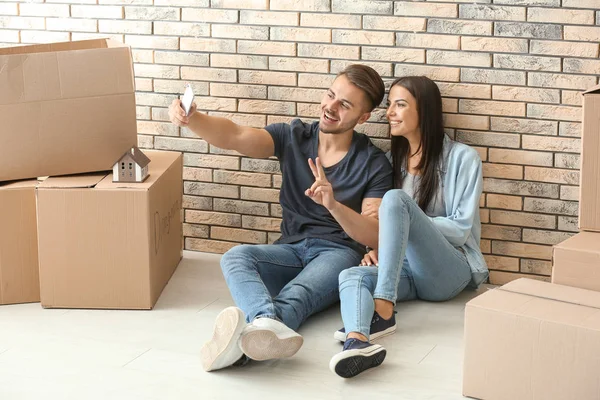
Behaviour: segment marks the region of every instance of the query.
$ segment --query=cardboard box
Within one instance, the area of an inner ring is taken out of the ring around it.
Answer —
[[[38,262],[36,216],[35,188],[39,182],[34,180],[4,184],[0,185],[0,304],[9,304],[35,302],[40,301],[40,292]]]
[[[600,231],[600,85],[583,93],[582,145],[581,158],[580,189],[579,218],[579,230]]]
[[[43,307],[62,308],[152,309],[182,257],[183,241],[181,212],[183,187],[181,154],[174,152],[146,151],[150,159],[149,176],[144,183],[112,183],[112,175],[96,174],[50,178],[38,186],[37,193],[41,302]]]
[[[488,400],[544,400],[599,399],[600,394],[600,292],[591,291],[522,278],[496,289],[490,290],[467,303],[465,313],[465,349],[463,377],[463,395]]]
[[[600,291],[600,233],[594,232],[582,232],[553,247],[553,260],[552,283],[592,290]]]
[[[129,47],[115,41],[105,39],[74,42],[14,47],[0,49],[0,181],[106,170],[112,169],[114,163],[128,150],[137,143],[136,108],[131,52]]]

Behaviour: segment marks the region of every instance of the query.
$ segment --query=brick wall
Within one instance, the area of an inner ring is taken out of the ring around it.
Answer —
[[[108,36],[132,45],[136,72],[139,139],[142,148],[171,149],[185,152],[185,249],[221,253],[238,243],[269,243],[277,238],[281,212],[277,197],[281,181],[276,160],[253,160],[212,146],[167,122],[167,106],[183,88],[183,80],[191,83],[198,97],[199,108],[211,114],[229,117],[239,123],[258,127],[300,116],[307,119],[317,117],[319,100],[335,74],[350,63],[359,62],[373,66],[388,81],[405,74],[424,74],[435,80],[442,90],[448,133],[476,148],[484,162],[484,194],[481,199],[483,228],[482,249],[492,270],[491,282],[502,283],[526,273],[545,280],[551,271],[551,246],[571,236],[577,229],[581,104],[580,92],[599,82],[600,0],[470,0],[458,1],[306,0],[39,0],[20,2],[0,0],[0,42],[4,45],[73,40]],[[359,128],[385,149],[389,144],[383,108],[376,110],[370,122]]]

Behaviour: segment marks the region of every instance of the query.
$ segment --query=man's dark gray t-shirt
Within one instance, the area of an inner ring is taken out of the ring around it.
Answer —
[[[283,212],[281,227],[282,237],[275,243],[293,243],[308,238],[320,238],[346,245],[353,249],[360,255],[364,254],[365,247],[349,237],[325,207],[317,204],[312,199],[305,195],[305,191],[313,185],[315,179],[308,164],[309,157],[314,161],[318,154],[319,126],[318,122],[309,124],[295,118],[290,124],[280,123],[270,125],[265,128],[272,136],[275,147],[275,155],[279,160],[282,173],[282,184],[280,192],[280,202]],[[363,198],[381,198],[392,186],[392,168],[384,153],[373,144],[366,135],[354,132],[350,149],[343,159],[333,166],[324,168],[327,178],[332,186],[335,199],[358,213],[361,212]]]

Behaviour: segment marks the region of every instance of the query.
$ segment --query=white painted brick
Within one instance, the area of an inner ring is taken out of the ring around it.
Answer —
[[[308,27],[329,28],[336,28],[361,29],[361,15],[337,14],[335,18],[331,18],[331,14],[319,13],[301,13],[300,20],[300,25]]]
[[[418,32],[424,32],[426,29],[426,18],[416,18],[396,16],[375,16],[365,15],[363,18],[363,29],[365,29],[399,31]]]
[[[429,19],[427,23],[427,31],[434,33],[450,33],[464,35],[473,35],[488,36],[492,35],[492,21],[477,21],[459,20],[437,19]]]
[[[404,47],[418,47],[457,50],[460,48],[460,36],[429,34],[401,33],[396,33],[396,45]]]
[[[391,77],[393,73],[392,68],[392,63],[375,62],[367,61],[361,61],[361,64],[369,66],[377,72],[383,77]],[[348,66],[356,63],[355,61],[335,60],[331,60],[331,73],[337,74],[343,70]],[[326,70],[322,72],[327,72]]]
[[[266,55],[292,56],[296,56],[296,43],[290,42],[262,41],[256,41],[238,40],[237,53],[242,53]]]
[[[29,30],[25,30],[21,32],[21,42],[27,44],[49,43],[56,42],[61,42],[70,41],[70,33],[66,32],[37,31]]]
[[[267,40],[269,37],[269,27],[229,25],[212,24],[211,37],[226,38],[246,39],[263,40]]]
[[[439,17],[453,18],[458,16],[458,6],[454,4],[446,4],[417,2],[401,1],[396,1],[395,3],[394,14],[398,15],[409,16]]]
[[[0,15],[6,16],[11,15],[19,15],[19,11],[18,4],[16,3],[0,3]]]
[[[154,61],[158,64],[188,65],[195,66],[209,66],[209,54],[201,54],[188,52],[170,51],[155,51],[154,54]]]
[[[177,79],[180,77],[179,70],[179,66],[170,66],[150,64],[135,64],[134,69],[135,75],[138,77],[161,78],[166,79]]]
[[[238,70],[238,79],[240,83],[248,83],[283,86],[296,86],[296,73],[269,71],[243,70]]]
[[[395,64],[395,77],[414,75],[424,75],[435,81],[459,82],[460,78],[460,68],[446,67],[424,66],[410,64]]]
[[[268,64],[267,57],[265,56],[238,55],[224,54],[211,54],[211,66],[214,67],[239,68],[266,69],[268,68]]]
[[[377,0],[332,0],[332,11],[335,13],[341,12],[341,13],[364,14],[374,14],[393,15],[393,1]]]
[[[270,9],[273,10],[305,11],[313,11],[326,12],[331,11],[330,0],[270,0]]]
[[[192,51],[196,51],[212,53],[222,52],[225,53],[236,53],[236,45],[235,40],[225,39],[183,38],[181,38],[181,50]]]
[[[179,21],[181,12],[179,8],[147,6],[135,7],[129,7],[125,7],[125,18],[129,20],[162,21]]]
[[[299,14],[295,12],[278,12],[256,11],[248,11],[242,10],[240,13],[240,23],[243,24],[262,25],[275,26],[281,25],[288,26],[299,26]]]
[[[360,48],[357,46],[333,45],[298,43],[298,56],[303,57],[309,57],[333,59],[349,59],[358,60],[359,56]],[[363,53],[364,55],[364,48]]]
[[[132,50],[132,58],[134,63],[147,63],[149,64],[154,63],[154,51],[152,50],[145,50],[135,49],[137,50]]]
[[[19,31],[17,30],[0,30],[0,42],[13,43],[19,43],[20,38],[19,35]]]
[[[163,49],[167,50],[179,48],[179,37],[155,36],[147,36],[129,35],[125,35],[125,43],[129,45],[133,48],[142,48]]]
[[[121,6],[109,6],[87,5],[71,5],[71,13],[72,17],[81,18],[113,19],[120,19],[124,18],[124,8]]]
[[[295,57],[296,58],[280,57],[269,57],[269,69],[279,71],[308,72],[324,73],[328,72],[329,66],[329,61],[325,60],[312,59]]]
[[[307,42],[331,42],[331,29],[302,28],[273,27],[271,30],[270,40],[286,41]]]
[[[492,63],[490,54],[484,53],[473,53],[457,51],[453,52],[449,51],[427,50],[427,63],[430,64],[451,65],[464,66],[468,67],[473,66],[490,67]]]
[[[244,9],[260,9],[267,10],[269,5],[269,0],[211,0],[211,8],[221,8]]]
[[[204,36],[210,36],[210,25],[208,24],[187,22],[170,22],[154,21],[154,34],[159,35],[166,35],[189,36],[197,37]]]
[[[334,29],[332,36],[332,41],[335,43],[358,44],[369,45],[394,45],[394,32],[379,32],[369,31],[347,30],[340,30]]]
[[[45,29],[45,22],[44,18],[40,17],[16,17],[0,16],[0,29]]]
[[[57,31],[98,32],[98,24],[97,20],[93,19],[67,18],[46,18],[46,29],[51,31],[55,30]]]
[[[181,78],[185,80],[205,81],[214,82],[236,82],[237,78],[236,70],[232,69],[204,68],[198,67],[181,67]]]
[[[69,17],[70,14],[69,5],[63,4],[39,4],[21,3],[19,9],[21,16],[28,16],[51,17]]]
[[[510,21],[525,21],[526,17],[526,7],[515,7],[475,4],[465,4],[459,6],[459,14],[460,18],[478,19],[497,21],[507,20]],[[550,21],[541,21],[545,23]]]
[[[210,82],[210,92],[211,96],[218,97],[252,98],[265,99],[267,98],[267,86],[238,84],[218,83],[214,83]]]
[[[192,8],[182,8],[182,21],[208,22],[227,23],[238,23],[238,10],[209,9]]]
[[[494,68],[511,69],[520,69],[530,71],[561,71],[561,59],[552,57],[527,56],[510,54],[494,54]]]
[[[154,0],[154,6],[164,6],[185,7],[197,7],[206,8],[210,6],[210,0]]]
[[[517,53],[526,53],[528,50],[528,43],[527,39],[494,38],[488,37],[475,37],[465,36],[461,38],[461,50],[478,51]]]
[[[553,41],[531,40],[530,47],[530,54],[538,54],[562,56],[587,57],[597,58],[598,54],[599,48],[599,43],[588,43],[559,41]]]
[[[425,50],[419,49],[390,48],[386,47],[371,47],[363,46],[361,55],[364,60],[384,61],[418,63],[425,63]]]
[[[558,74],[535,72],[530,72],[528,75],[528,85],[536,87],[549,87],[553,88],[576,89],[586,90],[596,84],[596,78],[591,76],[573,75]]]
[[[152,22],[146,21],[136,21],[114,20],[99,20],[99,31],[103,33],[113,33],[136,34],[152,34]]]

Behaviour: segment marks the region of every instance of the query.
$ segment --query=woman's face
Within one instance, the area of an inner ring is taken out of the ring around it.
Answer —
[[[417,107],[416,100],[408,90],[399,85],[395,85],[389,92],[388,101],[388,106],[386,116],[390,124],[392,136],[400,136],[409,137],[415,135],[420,135],[419,117]]]

